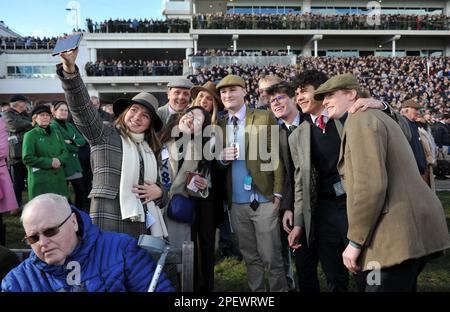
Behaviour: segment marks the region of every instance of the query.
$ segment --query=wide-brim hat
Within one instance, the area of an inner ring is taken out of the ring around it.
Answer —
[[[45,104],[41,104],[39,105],[34,107],[31,112],[31,116],[37,115],[41,113],[48,113],[49,115],[53,115],[52,114],[51,110],[49,106]]]
[[[155,130],[157,132],[161,130],[163,126],[163,123],[160,118],[157,114],[156,111],[159,105],[158,101],[155,96],[146,92],[142,92],[137,95],[131,99],[123,99],[125,98],[117,99],[113,104],[113,111],[115,116],[119,116],[126,108],[133,104],[138,104],[143,106],[148,109],[151,116],[151,125]]]
[[[343,75],[338,75],[329,79],[324,83],[320,85],[318,89],[314,93],[314,99],[318,101],[322,101],[326,94],[336,91],[341,90],[351,90],[353,89],[360,93],[362,92],[359,83],[357,79],[354,75],[350,74],[341,74]]]
[[[219,106],[218,109],[221,110],[223,109],[223,104],[221,100],[220,96],[215,84],[213,82],[209,81],[204,84],[205,85],[200,86],[196,86],[192,87],[190,91],[192,100],[193,99],[194,101],[198,95],[199,91],[205,91],[211,94],[217,101]]]

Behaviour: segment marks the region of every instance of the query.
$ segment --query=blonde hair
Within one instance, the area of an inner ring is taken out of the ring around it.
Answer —
[[[37,124],[36,119],[38,115],[39,114],[36,114],[32,116],[32,125],[33,127]],[[50,118],[50,122],[53,118],[53,115],[51,114],[49,114]]]
[[[200,102],[199,97],[198,95],[199,93],[203,91],[206,92],[211,95],[211,96],[213,100],[213,110],[211,114],[211,124],[215,125],[216,123],[217,125],[217,116],[219,108],[219,104],[216,98],[209,92],[205,90],[201,90],[198,94],[191,104],[190,107],[199,106],[201,106]]]
[[[283,81],[279,76],[273,75],[269,75],[261,78],[260,79],[258,83],[258,85],[259,87],[261,83],[266,82],[273,84],[277,84]]]

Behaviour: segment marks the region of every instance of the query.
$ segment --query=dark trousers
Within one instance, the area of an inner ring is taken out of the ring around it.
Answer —
[[[78,156],[82,169],[84,189],[83,202],[82,206],[77,208],[87,211],[89,211],[90,205],[90,200],[88,196],[92,188],[92,182],[93,176],[90,164],[90,148],[87,144],[81,147],[78,152]]]
[[[348,228],[345,195],[338,199],[332,199],[324,198],[319,195],[318,205],[315,218],[316,229],[315,242],[315,247],[317,248],[318,256],[327,280],[327,287],[330,292],[344,292],[348,291],[349,279],[348,271],[343,262],[342,254],[348,243],[347,234]]]
[[[13,182],[13,186],[17,202],[20,208],[22,205],[22,194],[25,189],[25,181],[27,178],[27,169],[25,165],[21,162],[14,164],[10,167]]]
[[[379,275],[378,284],[376,278],[371,278],[369,274],[376,274],[376,272],[362,272],[366,280],[365,291],[368,292],[415,292],[417,289],[417,278],[424,268],[426,263],[426,258],[424,257],[414,259],[410,259],[392,267],[379,270],[380,277]],[[370,278],[367,278],[368,274]]]
[[[191,228],[191,234],[194,241],[194,292],[212,292],[214,287],[214,270],[215,258],[214,254],[215,250],[215,239],[216,229],[214,221],[214,213],[212,196],[210,196],[206,199],[198,200],[198,208],[196,212],[196,217],[194,223]]]
[[[219,228],[220,232],[219,233],[219,248],[222,254],[222,256],[231,256],[233,253],[233,244],[231,236],[231,228],[228,209],[227,208],[224,212],[224,219]]]
[[[72,185],[73,188],[75,193],[75,207],[81,210],[85,210],[85,211],[89,212],[89,209],[84,209],[86,208],[84,204],[85,202],[85,182],[83,178],[77,178],[79,179],[75,179],[69,180]]]
[[[307,243],[306,233],[303,233],[301,237],[299,242],[302,246],[295,251],[294,255],[296,266],[298,285],[299,291],[308,293],[320,291],[320,287],[317,270],[319,260],[318,255],[317,249],[313,246],[309,247]]]
[[[290,290],[295,290],[296,287],[292,268],[292,255],[288,242],[288,235],[285,231],[283,227],[282,220],[280,220],[280,229],[281,247],[281,251],[284,265],[284,269],[287,283],[289,291]]]
[[[0,215],[0,245],[6,246],[6,226],[7,225],[3,224],[3,217],[1,212]]]

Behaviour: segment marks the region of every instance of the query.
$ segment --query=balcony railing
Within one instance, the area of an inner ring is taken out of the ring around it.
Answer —
[[[294,65],[296,62],[296,56],[292,55],[293,56],[191,56],[189,59],[190,66],[194,68],[203,67],[209,67],[215,65],[219,65],[224,66],[232,64],[249,65],[257,65],[264,66],[272,64],[289,65]]]
[[[55,46],[55,42],[32,42],[26,43],[28,42],[1,42],[0,45],[0,49],[3,50],[49,50],[54,48]]]

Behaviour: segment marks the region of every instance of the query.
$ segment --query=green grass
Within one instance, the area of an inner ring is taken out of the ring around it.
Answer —
[[[226,258],[218,261],[215,267],[215,290],[228,292],[231,291],[249,291],[246,279],[246,271],[244,261],[239,261],[234,258]],[[444,256],[429,262],[420,276],[418,282],[418,290],[425,292],[433,292],[437,291],[450,292],[450,251]],[[23,229],[19,220],[19,215],[4,215],[4,222],[7,226],[6,243],[8,248],[28,248],[25,244],[21,242],[24,235]],[[450,231],[450,192],[441,192],[437,194],[441,200],[444,207],[448,225]],[[321,285],[321,289],[325,290],[325,278],[323,272],[319,269],[319,276]],[[354,290],[355,288],[352,278],[350,288]]]
[[[429,262],[422,273],[419,277],[418,282],[418,291],[441,291],[450,292],[450,252],[448,250],[444,256]],[[448,226],[450,232],[450,192],[439,192],[438,195],[442,203],[443,204]]]
[[[418,282],[418,291],[425,292],[450,292],[450,250],[444,256],[429,262],[419,277]],[[239,262],[234,258],[226,258],[221,260],[216,264],[215,271],[215,291],[249,291],[246,279],[245,263]],[[450,192],[439,192],[438,195],[444,207],[444,208],[450,232]],[[321,288],[324,292],[326,287],[325,275],[319,266],[319,277]],[[350,290],[357,290],[353,279],[350,279]]]

